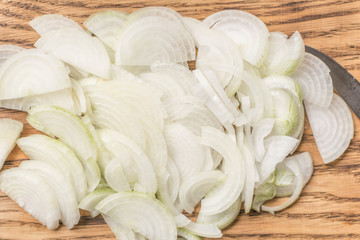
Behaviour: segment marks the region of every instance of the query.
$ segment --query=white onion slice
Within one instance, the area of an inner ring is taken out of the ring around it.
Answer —
[[[58,201],[54,191],[43,178],[33,171],[20,168],[11,168],[0,173],[0,189],[5,193],[21,207],[27,212],[39,221],[49,229],[54,229],[58,228],[61,216]]]
[[[255,184],[256,176],[256,169],[255,162],[253,154],[247,146],[238,142],[239,149],[241,150],[244,160],[246,172],[245,177],[245,182],[244,189],[242,193],[242,195],[244,199],[244,209],[245,213],[249,213],[251,209]]]
[[[9,58],[15,54],[24,50],[26,49],[21,47],[20,46],[7,44],[3,44],[5,45],[0,45],[0,66]]]
[[[303,178],[302,174],[301,169],[298,162],[297,161],[292,159],[288,159],[285,164],[290,170],[294,173],[297,180],[297,183],[293,193],[289,199],[281,205],[272,207],[264,206],[264,205],[260,208],[264,211],[268,212],[273,213],[277,211],[280,211],[288,207],[297,200],[301,193],[301,191],[303,187]]]
[[[20,168],[25,169],[33,171],[37,174],[42,177],[44,182],[48,183],[53,190],[56,195],[58,203],[60,208],[61,216],[61,221],[68,229],[72,229],[80,220],[80,214],[78,208],[78,204],[73,186],[67,178],[63,175],[61,171],[57,169],[49,163],[44,161],[36,160],[31,160],[27,161],[23,161],[20,165]]]
[[[85,20],[84,24],[87,29],[94,34],[109,47],[114,50],[116,50],[116,46],[117,38],[125,24],[127,20],[128,14],[124,12],[111,10],[103,10],[91,15]]]
[[[79,31],[84,31],[80,25],[71,19],[62,15],[58,14],[44,14],[46,15],[42,15],[35,18],[29,22],[30,26],[41,36],[43,36],[49,32],[58,30],[62,28],[70,28],[75,29]]]
[[[178,228],[177,230],[178,240],[179,240],[179,238],[180,237],[181,237],[180,239],[190,240],[201,240],[201,238],[196,235],[191,233],[191,232],[188,231],[183,228]]]
[[[160,201],[145,194],[134,192],[121,192],[110,196],[101,201],[96,207],[96,209],[112,218],[116,222],[134,231],[143,235],[150,240],[176,240],[177,234],[176,226],[173,218],[161,203]]]
[[[75,102],[78,104],[78,111],[76,111],[77,116],[78,115],[82,115],[87,113],[87,109],[88,109],[86,97],[84,91],[79,82],[73,79],[71,79],[72,85],[72,90],[74,101]]]
[[[221,238],[223,234],[221,232],[219,228],[214,224],[203,224],[191,222],[186,226],[183,228],[190,232],[199,236],[209,238]]]
[[[130,186],[127,178],[124,172],[123,165],[122,167],[122,162],[117,159],[113,159],[108,163],[107,164],[104,173],[106,181],[112,189],[116,190],[117,192],[126,191],[131,191]]]
[[[223,166],[225,165],[227,172],[227,178],[223,184],[221,184],[209,193],[206,198],[201,201],[201,212],[205,215],[210,215],[219,213],[230,207],[238,198],[244,186],[245,180],[245,168],[242,156],[235,142],[228,136],[219,130],[209,127],[204,127],[202,133],[202,143],[212,148],[218,152],[224,157],[223,162]]]
[[[167,189],[169,193],[169,197],[172,203],[173,202],[174,203],[176,201],[180,187],[180,175],[177,167],[173,160],[169,157],[168,156],[166,168],[169,175],[167,182]]]
[[[256,161],[261,162],[264,156],[265,152],[264,140],[271,132],[273,128],[275,121],[275,119],[271,118],[265,118],[261,120],[254,126],[252,133],[253,152],[255,157]]]
[[[217,170],[210,171],[203,171],[184,180],[181,185],[179,192],[179,200],[185,211],[191,214],[194,210],[194,208],[206,194],[223,180],[225,179],[225,175],[221,171]]]
[[[38,48],[44,50],[44,51],[54,55],[63,61],[85,71],[106,79],[110,78],[110,69],[111,67],[110,60],[105,48],[97,38],[91,36],[84,32],[69,28],[64,28],[50,32],[41,37],[34,45]]]
[[[120,239],[133,240],[141,240],[137,238],[136,237],[135,232],[119,223],[107,215],[106,214],[102,214],[102,216],[104,219],[107,225],[109,226],[111,230],[115,235],[116,239],[122,240]]]
[[[6,159],[16,144],[16,140],[18,139],[20,135],[23,130],[23,125],[21,122],[14,120],[6,118],[2,118],[1,120],[0,118],[0,130],[1,134],[0,137],[0,171]]]
[[[288,75],[292,74],[302,62],[305,51],[305,48],[303,40],[299,32],[297,31],[288,38],[287,35],[280,32],[271,32],[269,38],[269,43],[268,52],[266,57],[263,63],[260,67],[260,70],[263,76],[274,75],[272,74]]]
[[[266,55],[268,46],[268,40],[269,32],[266,26],[260,19],[253,15],[247,12],[239,10],[224,10],[213,14],[204,19],[204,23],[206,23],[208,27],[221,32],[225,34],[235,42],[239,46],[241,50],[245,60],[255,66],[260,66],[264,59]]]
[[[272,75],[262,79],[263,82],[271,89],[281,88],[289,91],[295,96],[299,99],[300,102],[302,102],[303,98],[302,88],[301,87],[298,82],[297,82],[291,77],[283,75]]]
[[[71,84],[67,70],[62,62],[53,56],[44,53],[43,51],[35,49],[28,49],[18,53],[9,58],[0,68],[0,82],[2,87],[0,87],[0,100],[17,98],[56,91],[66,88],[70,88]]]
[[[329,107],[333,96],[333,88],[332,79],[330,75],[330,70],[324,62],[315,56],[309,53],[305,53],[303,61],[300,65],[298,69],[294,72],[292,76],[300,85],[302,89],[303,93],[303,98],[308,102],[324,107]]]
[[[35,134],[30,136],[21,138],[17,140],[17,144],[20,148],[30,159],[34,159],[47,162],[54,166],[55,168],[60,170],[66,178],[68,178],[74,187],[77,197],[78,202],[86,195],[87,191],[87,187],[86,176],[83,168],[79,160],[74,153],[70,148],[60,141],[47,136],[38,134]]]
[[[181,23],[182,19],[182,17],[179,13],[175,11],[170,8],[159,6],[149,6],[151,7],[147,7],[141,8],[135,11],[129,16],[129,20],[130,22],[135,21],[138,19],[150,17],[159,16],[164,18],[164,21],[168,21],[177,22]]]
[[[204,224],[215,224],[219,229],[223,229],[230,225],[236,218],[239,215],[241,208],[242,203],[240,198],[237,198],[239,199],[235,201],[232,206],[223,212],[213,215],[204,215],[200,212],[197,219],[197,223]]]
[[[75,115],[65,110],[58,107],[44,106],[39,106],[30,109],[27,118],[26,118],[30,125],[39,130],[59,139],[64,142],[67,146],[71,146],[72,150],[75,152],[82,164],[85,171],[88,185],[88,189],[90,192],[94,190],[100,181],[100,171],[97,162],[97,146],[90,131],[82,120]]]
[[[339,97],[338,95],[334,94],[329,108],[325,108],[306,102],[305,103],[306,110],[316,143],[324,163],[329,163],[335,160],[341,156],[350,144],[350,140],[354,137],[354,126],[352,116],[350,111],[344,100]]]
[[[100,213],[96,210],[95,209],[96,205],[105,198],[111,195],[116,193],[117,192],[109,188],[99,188],[101,189],[96,189],[96,190],[90,193],[83,198],[82,199],[79,203],[79,208],[90,212],[92,217],[95,217]]]

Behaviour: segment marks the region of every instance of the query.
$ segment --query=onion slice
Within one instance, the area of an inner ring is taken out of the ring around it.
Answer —
[[[92,217],[96,217],[99,213],[95,208],[98,203],[107,197],[117,192],[112,189],[108,188],[99,188],[101,189],[96,189],[96,190],[90,193],[83,198],[82,199],[79,204],[79,208],[90,212]]]
[[[21,47],[20,46],[7,44],[3,44],[5,45],[0,45],[0,66],[9,58],[15,54],[24,50],[26,49]]]
[[[62,28],[70,28],[75,29],[80,31],[84,31],[81,26],[71,19],[62,15],[58,14],[44,14],[46,15],[42,15],[35,18],[29,22],[30,26],[41,36],[43,36],[49,32],[58,30]]]

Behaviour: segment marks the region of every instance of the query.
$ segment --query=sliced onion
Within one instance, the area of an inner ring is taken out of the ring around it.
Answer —
[[[74,80],[75,79],[71,79],[72,85],[73,98],[75,99],[74,102],[76,102],[78,105],[78,111],[76,111],[77,115],[82,115],[86,113],[87,113],[87,109],[88,109],[86,97],[84,91],[79,82]]]
[[[18,139],[20,135],[23,130],[23,125],[21,122],[14,120],[6,118],[2,118],[1,120],[0,118],[0,130],[1,134],[0,139],[0,171],[6,159],[16,144],[16,140]]]
[[[260,120],[254,127],[252,133],[252,139],[254,156],[256,160],[256,161],[261,162],[264,156],[265,152],[264,140],[271,132],[273,128],[275,121],[275,119],[271,118],[267,118]]]
[[[96,205],[105,198],[111,195],[116,193],[115,191],[109,188],[99,188],[101,189],[96,189],[96,190],[90,193],[83,198],[82,199],[79,204],[79,208],[90,212],[92,217],[95,217],[100,213],[96,210],[95,209]]]
[[[56,56],[63,61],[85,71],[106,79],[108,79],[110,75],[110,60],[105,48],[100,41],[84,32],[69,28],[64,28],[50,32],[41,37],[35,44],[36,47]]]
[[[298,69],[294,72],[292,76],[300,85],[302,89],[303,93],[304,100],[323,107],[329,107],[333,96],[333,88],[332,79],[330,75],[330,70],[324,62],[315,56],[309,53],[305,53],[303,61],[300,65]]]
[[[178,194],[180,187],[180,175],[177,167],[173,160],[169,157],[167,161],[167,163],[166,168],[169,174],[169,176],[167,182],[167,189],[169,193],[169,198],[174,204],[178,196]]]
[[[17,140],[17,144],[21,149],[30,159],[34,159],[47,162],[57,169],[60,170],[65,177],[70,180],[70,181],[74,187],[78,202],[86,195],[87,191],[87,185],[86,176],[83,168],[79,160],[71,149],[59,140],[54,139],[47,136],[38,134],[35,134],[30,136],[21,138]]]
[[[271,89],[281,88],[289,91],[300,100],[301,103],[303,98],[302,89],[298,82],[297,82],[291,77],[283,75],[272,75],[262,79],[263,82]]]
[[[0,45],[0,66],[9,58],[17,53],[21,52],[22,51],[26,49],[19,46],[7,44],[3,44],[5,45]]]
[[[37,49],[27,49],[29,50],[24,50],[10,57],[0,68],[0,82],[2,87],[0,87],[0,100],[18,98],[51,92],[71,87],[71,83],[65,65],[58,59]]]
[[[200,212],[197,219],[197,223],[204,224],[215,224],[219,229],[223,229],[230,225],[236,219],[240,212],[242,203],[240,198],[234,202],[232,206],[223,212],[213,215],[204,215]]]
[[[191,214],[194,210],[194,208],[206,194],[223,180],[225,179],[225,175],[221,171],[217,170],[213,170],[211,171],[204,171],[190,177],[184,180],[181,185],[179,192],[179,196],[180,202],[183,207],[185,211]]]
[[[351,113],[346,103],[338,95],[334,94],[329,108],[325,108],[306,102],[305,103],[306,110],[316,143],[324,163],[329,163],[335,160],[341,156],[350,144],[350,142],[354,135],[354,126]]]
[[[214,224],[202,224],[191,222],[186,226],[185,225],[184,229],[192,233],[202,237],[211,238],[221,238],[223,234],[221,232],[219,228]]]
[[[213,14],[207,17],[204,21],[209,28],[219,31],[225,34],[235,42],[239,46],[241,50],[245,60],[255,66],[260,66],[264,59],[266,55],[268,46],[268,40],[269,32],[266,26],[260,19],[253,15],[247,12],[239,10],[224,10]]]
[[[85,123],[75,115],[59,107],[43,106],[39,106],[30,109],[27,118],[26,118],[30,125],[35,128],[61,140],[74,151],[80,160],[85,170],[88,185],[88,189],[90,192],[94,190],[100,181],[100,171],[97,162],[97,145]]]
[[[124,172],[123,165],[122,167],[122,162],[117,159],[112,159],[106,166],[104,173],[106,181],[112,189],[116,190],[117,192],[124,191],[131,191],[130,186],[127,178]]]
[[[33,171],[37,174],[43,178],[43,181],[47,182],[54,191],[56,195],[58,203],[60,208],[61,216],[61,221],[68,229],[72,229],[80,220],[80,214],[78,208],[78,204],[73,186],[67,178],[63,175],[61,171],[57,169],[49,163],[44,161],[34,160],[24,161],[20,164],[20,168],[29,170]]]
[[[102,214],[103,217],[106,223],[110,228],[115,235],[117,239],[137,240],[141,240],[135,237],[137,237],[135,232],[119,223],[107,215],[106,214]]]
[[[288,38],[287,35],[280,32],[271,32],[269,38],[269,43],[268,52],[266,57],[263,63],[260,67],[260,70],[263,76],[273,75],[274,74],[287,75],[291,75],[297,68],[301,63],[303,59],[305,51],[305,48],[303,40],[299,32],[297,30],[292,36]]]
[[[246,172],[245,177],[245,182],[244,189],[242,193],[242,195],[244,199],[244,209],[245,213],[249,213],[251,209],[255,184],[256,176],[256,169],[254,156],[247,146],[238,142],[239,149],[241,150],[244,160]]]
[[[116,222],[134,231],[143,235],[150,240],[175,240],[177,236],[176,226],[174,220],[160,201],[145,194],[136,192],[121,192],[110,196],[101,201],[96,207],[96,209],[112,218]]]
[[[127,20],[128,14],[124,12],[111,10],[103,10],[91,15],[85,20],[84,24],[87,29],[94,34],[109,47],[114,50],[116,50],[116,46],[117,38],[120,32],[124,26]]]
[[[245,180],[245,170],[242,156],[235,142],[229,137],[219,130],[209,127],[204,127],[202,133],[202,143],[212,148],[218,152],[224,157],[223,162],[223,167],[225,164],[227,177],[223,185],[221,184],[208,194],[206,198],[201,201],[201,212],[205,215],[210,215],[219,213],[230,207],[238,198],[244,186]]]
[[[28,213],[38,220],[49,229],[54,229],[58,228],[61,215],[58,201],[54,191],[44,179],[34,171],[20,168],[11,168],[0,173],[0,189],[6,194]]]
[[[188,240],[201,240],[201,238],[196,235],[191,233],[191,232],[188,231],[183,228],[178,228],[177,231],[177,235],[183,239]],[[179,238],[177,239],[179,240]]]
[[[159,6],[150,6],[152,7],[147,7],[141,8],[135,11],[129,16],[129,20],[130,22],[135,21],[139,19],[148,17],[159,16],[164,18],[164,21],[168,21],[177,22],[181,23],[182,19],[182,17],[179,13],[175,11],[170,8]]]
[[[42,15],[35,18],[29,22],[30,26],[41,36],[43,36],[49,32],[58,30],[62,28],[70,28],[75,29],[80,31],[84,31],[81,26],[71,19],[62,15],[58,14],[44,14],[46,15]]]

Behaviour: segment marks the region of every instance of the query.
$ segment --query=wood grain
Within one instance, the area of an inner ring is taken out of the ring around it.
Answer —
[[[102,1],[38,0],[34,1],[26,0],[0,0],[0,44],[16,44],[30,49],[38,37],[36,33],[30,28],[28,22],[35,17],[47,13],[60,13],[82,23],[89,15],[102,9],[117,9],[129,12],[145,6],[158,5],[170,7],[176,10],[183,15],[203,19],[214,12],[226,9],[240,9],[255,14],[263,20],[271,31],[281,31],[289,35],[297,29],[304,38],[305,43],[326,53],[350,71],[353,76],[360,80],[360,63],[359,59],[360,43],[360,1],[355,0],[341,1],[332,0],[310,1],[277,1],[273,0],[249,1],[228,0],[222,1],[209,0],[205,1],[179,0],[132,1],[128,0],[118,1],[106,0]],[[314,161],[315,167],[314,176],[304,190],[296,204],[285,210],[274,215],[263,213],[252,212],[248,215],[241,213],[235,222],[225,230],[223,239],[360,239],[360,121],[353,115],[355,127],[355,136],[347,152],[337,161],[328,165],[323,164],[315,145],[309,125],[306,121],[304,139],[298,151],[310,151]],[[79,225],[72,230],[68,230],[63,226],[56,231],[48,230],[27,214],[4,194],[0,192],[0,239],[115,239],[113,234],[101,218],[91,218],[84,212]],[[22,136],[26,136],[35,132],[25,121],[26,114],[0,108],[0,117],[8,117],[20,120],[26,125]],[[4,165],[4,170],[18,165],[26,156],[16,147]]]

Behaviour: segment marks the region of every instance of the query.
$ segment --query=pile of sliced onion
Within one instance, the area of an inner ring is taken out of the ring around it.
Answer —
[[[0,119],[0,168],[16,143],[31,160],[24,161],[17,167],[0,172],[0,189],[49,229],[57,229],[60,221],[69,229],[78,224],[80,217],[79,208],[90,212],[93,217],[101,215],[118,239],[145,239],[154,240],[220,238],[223,230],[236,219],[242,207],[248,214],[251,209],[273,213],[285,209],[295,202],[313,173],[313,162],[308,152],[293,155],[301,141],[305,116],[303,101],[321,155],[326,164],[340,157],[347,148],[354,133],[351,113],[342,99],[334,94],[328,67],[316,57],[304,52],[304,43],[298,31],[289,37],[279,32],[269,32],[265,24],[256,16],[240,10],[226,10],[211,15],[202,22],[192,18],[185,18],[173,10],[163,7],[146,7],[130,14],[111,10],[95,13],[84,22],[86,30],[72,20],[61,15],[49,14],[34,19],[29,23],[41,37],[35,44],[35,49],[25,49],[10,45],[0,45],[0,106],[28,112],[26,119],[30,125],[48,135],[34,135],[18,139],[22,130],[22,123],[9,119]],[[267,206],[265,202],[276,197],[290,197],[277,206]],[[188,62],[196,60],[196,69],[189,69]],[[194,212],[199,214],[195,221],[186,216]]]

